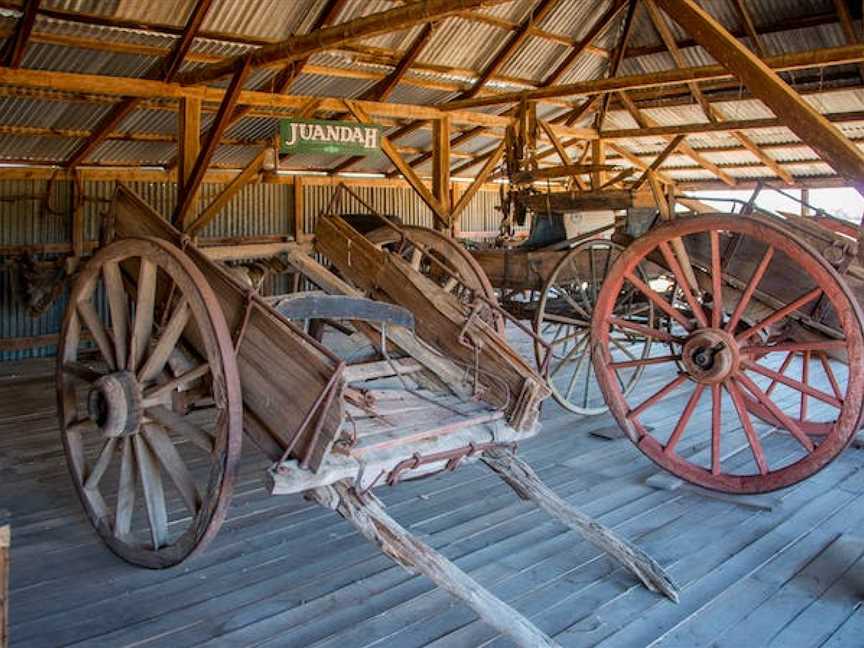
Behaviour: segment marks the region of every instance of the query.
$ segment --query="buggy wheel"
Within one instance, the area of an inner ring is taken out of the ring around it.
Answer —
[[[56,375],[59,423],[70,473],[90,522],[108,546],[125,561],[149,568],[172,567],[202,549],[218,532],[230,502],[242,436],[241,390],[232,342],[220,307],[205,278],[182,251],[160,240],[129,238],[101,249],[87,264],[72,287],[59,344]],[[89,339],[96,347],[87,349]]]
[[[591,359],[591,320],[599,292],[612,265],[624,250],[620,245],[605,239],[596,239],[583,242],[566,254],[552,271],[542,291],[533,325],[535,333],[549,343],[547,348],[535,340],[534,349],[538,367],[541,371],[548,370],[548,382],[554,398],[564,408],[574,413],[584,415],[599,415],[608,410],[597,382]],[[619,299],[617,316],[635,320],[639,317],[648,328],[655,326],[654,303],[640,297],[638,291],[630,290],[630,299]],[[632,360],[649,357],[653,341],[632,331],[619,331],[610,340],[617,349]],[[626,394],[632,390],[644,369],[640,364],[629,370],[621,372],[622,388]],[[639,269],[642,280],[647,282],[647,276]]]
[[[404,242],[397,231],[385,226],[370,232],[366,237],[375,244],[399,255],[406,259],[414,269],[419,271],[432,280],[446,291],[454,295],[467,305],[473,303],[475,294],[492,300],[496,299],[494,290],[481,266],[467,250],[452,239],[432,229],[416,226],[401,226],[407,236]],[[500,313],[491,312],[492,323],[499,334],[504,335],[505,322]],[[442,271],[439,263],[448,269],[458,280]]]
[[[614,418],[633,442],[654,461],[677,476],[704,487],[732,493],[761,493],[788,486],[813,475],[841,453],[861,426],[864,373],[842,369],[861,366],[864,355],[861,309],[843,279],[821,255],[771,220],[712,214],[678,219],[653,229],[630,245],[614,264],[599,296],[592,323],[593,356],[599,382]],[[618,371],[638,363],[614,358],[610,336],[620,330],[638,330],[668,344],[637,364],[644,367],[643,382],[652,386],[649,394],[625,394],[618,379]],[[637,289],[670,319],[671,326],[648,331],[640,322],[617,316],[617,303],[628,287]],[[822,354],[845,355],[849,365],[829,364],[832,373],[793,377],[783,365],[790,352],[816,358]],[[666,269],[669,283],[676,283],[684,299],[667,301],[652,283],[643,282],[634,270],[646,260]],[[766,410],[782,427],[762,426],[750,416],[754,402]],[[789,343],[788,332],[802,327],[821,331],[821,338]],[[821,425],[823,434],[812,437],[802,425]]]

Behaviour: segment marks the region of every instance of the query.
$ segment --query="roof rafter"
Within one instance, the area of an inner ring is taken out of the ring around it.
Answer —
[[[7,41],[0,52],[0,59],[6,67],[19,67],[23,59],[34,24],[40,3],[40,0],[25,0],[24,10],[21,17],[16,25],[12,36]]]
[[[188,18],[180,39],[175,44],[171,51],[164,61],[157,62],[148,73],[148,78],[156,78],[168,82],[172,81],[178,73],[183,60],[191,45],[212,3],[212,0],[197,0]],[[67,163],[68,167],[73,168],[85,161],[98,147],[110,133],[114,131],[139,105],[140,99],[132,97],[119,102],[100,123],[89,138],[84,141],[70,157]]]

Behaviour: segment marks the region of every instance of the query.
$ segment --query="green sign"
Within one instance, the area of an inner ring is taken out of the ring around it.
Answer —
[[[295,120],[287,119],[280,122],[281,153],[299,154],[306,153],[318,153],[342,155],[367,155],[380,151],[381,127],[377,125],[365,125],[354,122],[313,120]]]

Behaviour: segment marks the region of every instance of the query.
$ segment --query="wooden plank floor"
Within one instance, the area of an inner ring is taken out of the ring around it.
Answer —
[[[489,472],[474,464],[453,474],[378,491],[391,514],[566,646],[779,646],[862,646],[864,578],[864,454],[852,449],[815,477],[784,492],[739,501],[708,496],[689,488],[655,488],[657,469],[626,440],[602,440],[589,433],[612,425],[608,415],[579,420],[550,402],[544,412],[544,432],[520,451],[557,493],[638,543],[662,563],[683,588],[679,605],[648,591],[577,536],[519,499]],[[88,525],[69,481],[54,420],[52,366],[43,361],[0,366],[0,518],[12,523],[11,646],[277,646],[300,647],[433,646],[437,648],[513,645],[421,577],[412,577],[377,552],[335,514],[295,497],[267,497],[260,480],[266,462],[250,448],[246,453],[229,518],[213,545],[203,556],[174,570],[152,571],[134,568],[116,559],[98,540]],[[672,395],[652,416],[651,425],[672,427],[689,394]],[[786,435],[768,434],[765,443],[792,444]],[[696,439],[680,451],[697,453],[702,449]],[[637,387],[648,394],[660,387],[647,381]]]

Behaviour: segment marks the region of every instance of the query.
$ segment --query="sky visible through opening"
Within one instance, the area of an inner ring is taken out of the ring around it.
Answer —
[[[824,210],[831,215],[860,224],[864,210],[864,198],[853,188],[830,188],[828,189],[810,189],[808,203]],[[756,201],[757,206],[770,211],[782,211],[800,214],[802,209],[800,204],[769,189],[763,189]],[[732,190],[728,191],[694,192],[684,192],[689,196],[700,199],[721,211],[730,211],[731,203],[719,201],[711,201],[710,198],[734,199],[748,201],[753,192],[748,190],[744,191]],[[783,189],[783,192],[801,199],[801,191]]]

